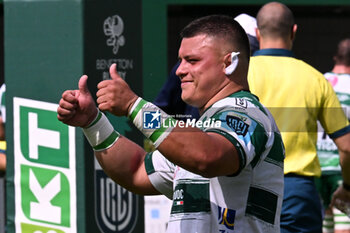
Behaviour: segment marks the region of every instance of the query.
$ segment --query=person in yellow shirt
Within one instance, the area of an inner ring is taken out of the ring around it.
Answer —
[[[261,7],[257,15],[257,37],[260,43],[260,49],[253,54],[250,62],[248,80],[252,93],[257,95],[262,103],[271,111],[282,134],[282,138],[285,145],[286,157],[284,163],[285,182],[284,195],[281,218],[281,232],[300,232],[317,233],[322,232],[322,206],[315,185],[314,178],[320,176],[321,172],[316,151],[317,127],[317,120],[319,120],[329,136],[333,139],[337,146],[340,154],[343,178],[344,184],[334,193],[333,198],[340,198],[346,201],[350,201],[350,126],[336,95],[331,86],[320,72],[306,63],[295,58],[291,50],[297,29],[292,12],[286,5],[276,2],[270,2]]]

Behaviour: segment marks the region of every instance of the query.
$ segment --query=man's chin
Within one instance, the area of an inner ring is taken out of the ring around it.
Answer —
[[[199,104],[194,101],[194,100],[190,98],[186,98],[182,96],[181,95],[182,100],[187,104],[191,106],[196,107],[198,108],[199,106]]]
[[[189,99],[191,98],[187,98],[183,96],[181,96],[181,98],[186,104],[193,105],[191,103],[193,102]]]

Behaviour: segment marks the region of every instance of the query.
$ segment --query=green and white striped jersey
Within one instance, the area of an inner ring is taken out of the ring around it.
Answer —
[[[275,233],[280,232],[280,217],[283,195],[283,171],[284,147],[280,134],[272,116],[258,101],[256,97],[247,91],[240,91],[217,102],[205,111],[199,120],[204,122],[210,119],[221,122],[220,127],[216,124],[203,125],[202,130],[206,132],[214,132],[222,135],[234,145],[239,153],[240,161],[240,171],[230,176],[223,176],[212,178],[205,178],[190,172],[170,162],[158,151],[148,154],[145,159],[146,170],[150,180],[156,189],[173,201],[167,232],[172,233],[178,232],[191,233],[227,233],[248,232]]]
[[[342,170],[339,163],[339,156],[337,147],[333,141],[326,133],[318,121],[318,128],[317,151],[319,160],[321,168],[323,174],[338,173]],[[325,78],[331,83],[336,94],[348,119],[350,119],[350,74],[338,74],[330,72],[324,74]]]

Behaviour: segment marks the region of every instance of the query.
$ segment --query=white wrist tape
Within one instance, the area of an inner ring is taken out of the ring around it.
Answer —
[[[156,149],[170,133],[174,129],[173,125],[177,125],[175,123],[176,120],[171,117],[159,108],[153,104],[144,100],[139,97],[135,102],[130,111],[128,115],[131,120],[132,120],[134,125],[148,138],[152,141]]]
[[[118,139],[120,135],[119,133],[115,131],[113,127],[107,118],[102,112],[98,111],[97,117],[95,119],[87,128],[83,128],[83,131],[88,141],[95,151],[101,151],[110,148]]]

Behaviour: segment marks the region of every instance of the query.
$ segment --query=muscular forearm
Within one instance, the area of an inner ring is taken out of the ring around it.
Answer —
[[[180,166],[190,171],[205,177],[210,177],[233,174],[238,170],[239,164],[237,152],[234,146],[227,139],[220,135],[215,133],[206,133],[196,128],[182,128],[176,127],[160,145],[158,149],[167,159]]]
[[[238,155],[236,150],[232,143],[225,137],[217,133],[207,133],[193,126],[187,125],[177,121],[167,114],[160,110],[157,106],[142,99],[139,97],[128,111],[128,115],[131,119],[134,125],[148,138],[153,142],[155,147],[170,161],[179,166],[187,170],[205,177],[212,177],[224,175],[231,175],[238,171],[239,165]],[[149,122],[145,129],[145,118]],[[148,119],[144,117],[147,112]]]
[[[146,174],[144,166],[144,159],[146,152],[139,146],[133,142],[122,136],[121,136],[112,147],[106,150],[100,151],[96,151],[95,155],[101,166],[107,175],[113,179],[117,183],[132,192],[139,194],[158,194],[151,184]]]

